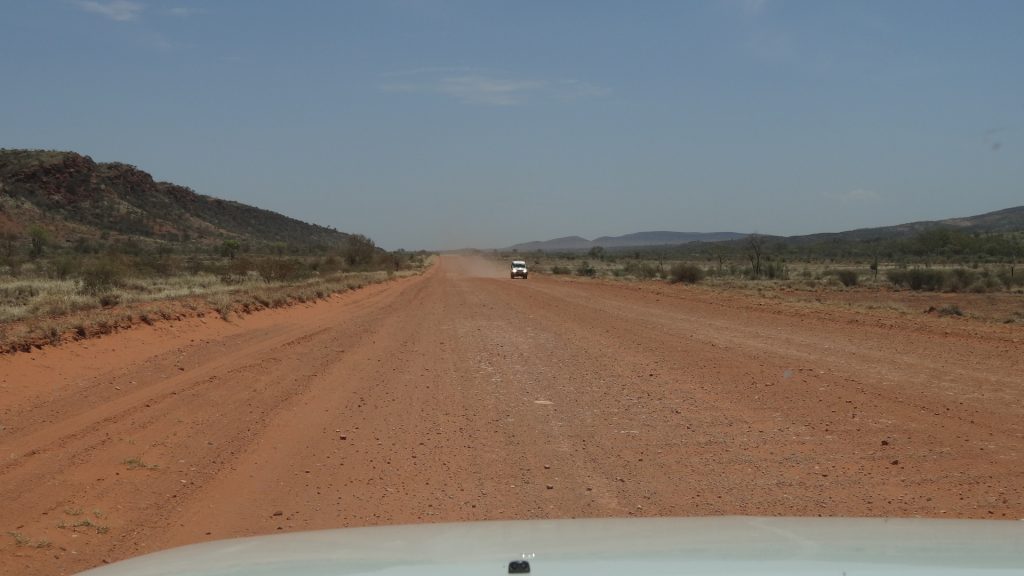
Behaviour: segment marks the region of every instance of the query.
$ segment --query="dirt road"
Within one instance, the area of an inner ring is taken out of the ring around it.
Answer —
[[[894,313],[790,304],[703,289],[545,278],[511,281],[497,264],[448,255],[424,275],[367,288],[313,305],[264,312],[226,322],[214,317],[145,327],[95,340],[0,359],[0,574],[61,574],[180,544],[236,536],[345,526],[490,519],[719,514],[1024,518],[1024,335],[1023,328]]]

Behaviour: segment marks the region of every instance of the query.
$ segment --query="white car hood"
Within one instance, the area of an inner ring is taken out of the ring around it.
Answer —
[[[226,540],[192,545],[139,557],[85,572],[90,576],[124,576],[187,575],[192,576],[261,575],[324,576],[328,575],[423,576],[498,576],[507,574],[509,561],[528,559],[532,576],[777,575],[919,575],[1011,574],[1024,576],[1024,522],[967,520],[708,517],[699,518],[606,519],[485,522],[341,529]]]

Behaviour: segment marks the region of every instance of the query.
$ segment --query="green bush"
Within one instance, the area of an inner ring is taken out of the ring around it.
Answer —
[[[557,265],[551,268],[551,273],[557,275],[566,275],[571,273],[571,271],[568,267]]]
[[[668,279],[670,283],[686,283],[690,284],[700,282],[704,276],[704,271],[699,266],[685,263],[680,263],[672,266],[669,272]]]

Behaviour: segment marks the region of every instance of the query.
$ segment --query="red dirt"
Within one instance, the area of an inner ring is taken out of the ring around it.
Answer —
[[[61,574],[180,544],[245,535],[360,525],[492,519],[730,514],[1024,518],[1024,334],[1022,326],[779,301],[689,287],[611,283],[538,277],[512,282],[496,264],[448,255],[426,274],[338,296],[316,304],[269,311],[231,320],[197,319],[147,326],[93,340],[0,358],[0,530],[22,535],[0,537],[0,574]]]

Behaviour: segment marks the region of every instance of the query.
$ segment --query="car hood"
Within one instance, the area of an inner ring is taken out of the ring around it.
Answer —
[[[687,518],[556,520],[483,522],[340,529],[225,540],[192,545],[143,556],[85,572],[89,576],[125,576],[185,575],[194,576],[258,575],[495,576],[507,574],[509,561],[527,559],[533,576],[638,576],[679,574],[694,575],[914,575],[1005,574],[1024,575],[1024,522],[968,520],[793,518],[712,517]]]

